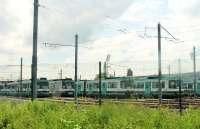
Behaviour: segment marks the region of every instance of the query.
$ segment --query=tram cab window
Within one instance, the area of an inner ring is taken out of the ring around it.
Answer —
[[[37,83],[37,84],[40,90],[41,89],[48,89],[48,85],[49,85],[47,81],[40,81],[38,82]]]
[[[67,89],[67,85],[62,85],[63,90],[64,89]]]
[[[62,81],[62,87],[63,89],[67,89],[70,88],[68,89],[73,88],[73,82],[69,81],[64,81],[66,80]]]

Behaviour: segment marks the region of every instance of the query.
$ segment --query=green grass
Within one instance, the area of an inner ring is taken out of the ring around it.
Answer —
[[[0,101],[0,129],[200,129],[200,109],[187,109],[180,118],[179,114],[175,111],[167,109],[151,109],[137,106],[129,105],[122,105],[106,104],[101,107],[95,106],[81,106],[76,108],[71,103],[70,105],[50,102],[25,102],[23,103],[6,101],[6,102]]]

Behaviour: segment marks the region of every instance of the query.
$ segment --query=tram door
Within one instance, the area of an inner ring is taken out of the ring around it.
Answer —
[[[106,84],[104,81],[101,86],[102,95],[106,95],[106,89],[107,91]]]
[[[150,95],[151,91],[151,82],[145,82],[145,88],[144,92],[145,90],[145,95]]]
[[[77,86],[78,87],[77,89],[78,91],[77,92],[79,96],[81,93],[81,89],[82,83],[78,83]]]
[[[199,96],[200,94],[200,83],[197,83],[197,86],[196,91]]]
[[[93,89],[92,86],[93,86],[92,83],[89,83],[88,88],[88,93],[89,95],[92,94]]]
[[[84,81],[84,85],[83,92],[83,96],[86,97],[86,91],[87,83],[85,79]]]

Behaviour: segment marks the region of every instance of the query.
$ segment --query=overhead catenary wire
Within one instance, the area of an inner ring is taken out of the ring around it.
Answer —
[[[161,25],[161,28],[167,32],[174,40],[179,40],[177,39],[165,28]]]
[[[176,31],[172,31],[178,35],[184,34],[190,32],[195,32],[200,31],[200,28],[196,28],[194,29],[184,30]]]
[[[41,43],[45,45],[45,47],[49,46],[48,47],[50,46],[51,47],[60,47],[64,46],[69,47],[75,47],[75,45],[65,44],[52,43],[44,42],[45,43]],[[89,49],[93,49],[90,47],[82,46],[78,46],[80,47]]]
[[[74,63],[67,62],[65,63],[38,63],[38,67],[39,65],[40,67],[49,65],[50,66],[55,66],[59,67],[60,66],[64,66],[64,67],[72,65],[73,67]],[[130,61],[127,63],[138,63],[151,62],[155,62],[155,60],[133,60],[135,61]],[[15,64],[1,64],[0,67],[8,67],[15,68],[15,67],[17,68],[21,65]],[[119,65],[123,62],[120,61],[119,62],[109,63],[111,65],[115,65],[120,67],[120,66],[124,67],[128,67],[128,65]],[[189,56],[188,58],[186,57],[182,58],[181,57],[182,62],[190,62],[191,58]],[[177,60],[175,59],[163,59],[161,60],[167,62],[165,63],[170,62],[174,62]],[[92,63],[97,64],[94,62],[79,62],[82,64],[90,64]],[[28,64],[23,64],[23,67],[29,67],[32,65]],[[196,57],[197,60],[200,60],[200,57]]]
[[[164,31],[170,35],[170,37],[164,36],[160,36],[160,38],[164,38],[166,41],[176,43],[181,43],[185,41],[175,38],[165,27],[161,26],[161,27]],[[152,36],[147,34],[147,29],[148,29],[145,25],[145,28],[144,35],[140,35],[141,38],[158,38],[158,36],[156,35]]]
[[[176,25],[176,26],[167,26],[167,28],[169,28],[170,30],[173,30],[173,29],[185,29],[185,28],[193,28],[193,27],[195,28],[199,26],[200,27],[200,24],[191,24],[190,22],[189,24],[184,24],[184,25],[182,24],[182,25],[179,24],[179,25]],[[189,25],[190,24],[190,25]]]

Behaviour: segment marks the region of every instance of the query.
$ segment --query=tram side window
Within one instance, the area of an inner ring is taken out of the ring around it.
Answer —
[[[16,87],[13,83],[10,87],[11,90],[15,90]]]
[[[14,84],[13,86],[12,84],[12,89],[17,90],[17,88],[18,88],[16,84]]]
[[[199,90],[200,86],[200,83],[197,83],[197,87]]]
[[[22,89],[24,90],[28,89],[28,84],[24,83],[23,85],[22,83]]]
[[[7,89],[7,84],[5,84],[4,87],[4,89]]]
[[[183,89],[187,89],[187,83],[183,83],[182,87]]]
[[[152,82],[152,88],[158,88],[159,87],[158,82]]]
[[[94,87],[95,88],[99,88],[99,87],[98,83],[93,83]]]
[[[113,82],[109,82],[108,85],[109,88],[117,88],[117,83]]]
[[[144,82],[138,82],[136,86],[137,89],[143,89],[144,87]]]
[[[152,82],[152,88],[156,88],[154,89],[159,88],[159,83],[157,82]],[[165,88],[165,82],[163,82],[165,81],[161,82],[162,88]]]
[[[120,84],[120,88],[124,89],[129,88],[134,88],[134,82],[130,80],[126,81],[121,81]]]
[[[92,89],[92,84],[89,84],[89,89]]]
[[[177,87],[177,83],[176,80],[170,80],[169,83],[169,88],[174,89],[178,88]]]
[[[6,87],[6,89],[10,89],[10,85],[8,84]]]
[[[125,81],[121,81],[120,84],[120,88],[125,89],[126,88],[126,84]]]
[[[165,82],[161,82],[162,88],[165,88]]]
[[[106,87],[106,83],[103,83],[102,87],[103,85],[104,89]]]
[[[78,90],[81,90],[82,84],[78,84]]]
[[[0,90],[2,90],[4,88],[3,85],[0,85]]]
[[[10,89],[10,85],[7,85],[7,89]]]
[[[188,83],[188,89],[192,89],[193,88],[193,84],[192,83]]]

